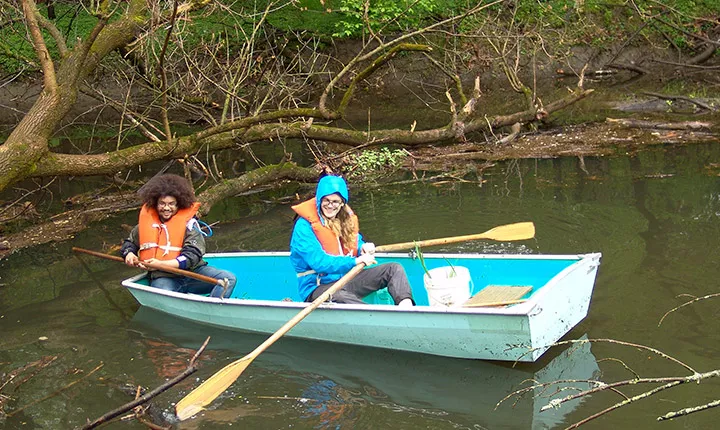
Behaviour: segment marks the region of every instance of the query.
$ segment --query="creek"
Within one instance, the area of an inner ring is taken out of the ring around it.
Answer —
[[[434,252],[525,253],[574,253],[602,252],[603,257],[588,317],[563,338],[612,339],[655,347],[702,372],[716,369],[720,352],[718,299],[702,301],[662,316],[690,298],[716,293],[720,272],[716,249],[720,226],[720,186],[715,163],[720,157],[719,143],[659,145],[631,156],[585,157],[582,169],[577,158],[532,159],[499,163],[479,173],[476,182],[435,184],[417,183],[351,191],[351,205],[360,216],[362,232],[378,244],[478,233],[509,222],[534,221],[537,231],[535,240],[506,243],[483,241],[433,248]],[[213,336],[197,374],[154,400],[155,407],[166,412],[201,380],[255,348],[265,337],[202,326],[139,307],[119,282],[136,272],[120,263],[71,254],[71,246],[95,249],[117,244],[127,234],[121,225],[135,223],[135,211],[98,224],[69,241],[21,250],[0,261],[0,375],[46,356],[57,356],[55,361],[7,395],[5,411],[12,415],[0,420],[0,429],[71,429],[132,399],[118,388],[131,383],[153,388],[180,371],[207,336]],[[543,380],[601,378],[606,381],[632,378],[625,365],[642,376],[688,376],[687,370],[648,351],[599,342],[574,351],[556,348],[531,365],[444,358],[283,338],[254,361],[238,381],[200,417],[177,425],[181,429],[212,429],[236,426],[261,429],[306,428],[560,429],[623,399],[606,392],[541,414],[543,393],[494,406],[529,378]],[[213,208],[206,221],[220,221],[208,243],[210,251],[287,250],[293,217],[288,205],[271,202],[262,194],[229,199]],[[655,418],[667,412],[704,404],[717,398],[718,381],[709,380],[668,390],[590,422],[584,429],[626,428],[711,429],[717,416],[712,410],[658,424]],[[135,421],[110,423],[106,428],[146,428]],[[88,374],[102,363],[103,367],[60,393],[55,392]],[[280,192],[291,196],[295,189]]]
[[[615,151],[615,155],[533,159],[500,162],[464,176],[470,182],[420,183],[362,188],[351,185],[351,206],[359,214],[363,235],[378,244],[480,233],[498,225],[533,220],[537,230],[535,240],[509,243],[482,241],[432,248],[432,252],[576,254],[602,251],[603,257],[588,317],[563,338],[611,339],[654,347],[702,372],[716,369],[720,352],[720,332],[717,298],[695,303],[662,316],[691,298],[717,293],[718,267],[716,253],[720,212],[718,166],[720,143],[688,142],[655,145],[640,152]],[[132,385],[154,388],[181,371],[208,335],[212,337],[197,374],[153,400],[155,414],[168,416],[176,402],[211,374],[257,347],[266,337],[202,326],[140,307],[119,282],[137,272],[119,263],[71,253],[72,246],[98,250],[115,249],[137,218],[136,210],[93,225],[71,240],[22,249],[0,261],[0,384],[13,370],[48,356],[56,360],[23,383],[13,382],[13,387],[0,402],[9,416],[0,418],[0,429],[73,429],[131,400]],[[496,404],[532,379],[547,382],[557,379],[631,379],[627,366],[642,376],[687,376],[687,369],[646,351],[605,342],[574,348],[553,348],[536,363],[481,362],[298,340],[284,337],[254,361],[237,382],[198,418],[176,425],[180,429],[216,429],[234,426],[256,429],[300,428],[493,429],[561,429],[623,399],[607,392],[540,413],[546,391]],[[216,204],[204,220],[216,224],[207,251],[287,250],[294,216],[285,197],[310,192],[308,187],[288,186],[283,189],[230,198]],[[703,429],[715,427],[713,410],[658,424],[657,416],[717,399],[718,381],[709,380],[668,390],[590,422],[588,429],[625,428]],[[383,104],[371,114],[375,127],[383,120],[401,124],[443,122],[443,118],[415,116],[416,109]],[[618,114],[593,97],[566,110],[567,117],[594,119]],[[74,178],[53,189],[59,197],[96,188],[97,178]],[[502,110],[509,97],[497,91],[483,101],[488,111]],[[105,428],[145,429],[144,425],[133,420],[112,423]],[[281,155],[262,145],[254,153],[267,162]],[[357,109],[356,128],[370,120],[370,110]],[[312,155],[291,146],[296,161],[311,162]],[[608,91],[628,94],[630,90],[621,84]]]

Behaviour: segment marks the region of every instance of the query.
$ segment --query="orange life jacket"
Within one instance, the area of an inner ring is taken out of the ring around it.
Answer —
[[[179,209],[175,215],[166,223],[162,223],[155,208],[150,208],[145,205],[140,210],[138,226],[139,232],[139,258],[143,260],[154,258],[162,260],[170,260],[178,257],[182,248],[188,223],[196,214],[200,206],[200,202],[195,202],[191,207],[184,209]]]
[[[342,244],[342,251],[340,248],[340,241],[336,234],[329,228],[323,225],[318,214],[318,210],[315,197],[304,202],[291,207],[298,215],[309,222],[324,251],[332,255],[348,255],[357,256],[357,249],[347,249],[345,244]],[[354,233],[357,237],[359,230],[359,224],[356,215],[350,210],[350,216],[354,221],[355,229]]]

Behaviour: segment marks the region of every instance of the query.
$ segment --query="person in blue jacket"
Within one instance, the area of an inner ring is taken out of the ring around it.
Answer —
[[[376,263],[374,256],[375,246],[372,242],[365,242],[359,231],[358,219],[348,204],[349,194],[345,180],[338,176],[328,175],[321,178],[317,185],[315,197],[292,207],[298,216],[294,226],[290,246],[290,260],[298,276],[299,296],[309,302],[313,301],[356,265],[362,263],[368,266]],[[334,302],[352,304],[364,304],[362,298],[385,287],[397,305],[410,306],[414,304],[410,286],[404,269],[399,263],[388,263],[366,268],[351,280],[330,299]]]

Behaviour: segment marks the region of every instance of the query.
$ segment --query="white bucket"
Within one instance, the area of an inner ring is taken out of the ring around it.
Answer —
[[[469,271],[466,267],[456,266],[446,266],[429,270],[424,276],[424,285],[428,295],[429,306],[442,306],[447,307],[460,305],[467,301],[470,297],[471,290],[470,285],[471,280]]]

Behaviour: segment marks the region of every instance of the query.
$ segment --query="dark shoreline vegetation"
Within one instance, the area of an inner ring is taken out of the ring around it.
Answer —
[[[457,1],[379,2],[365,12],[360,1],[238,2],[196,0],[185,2],[96,2],[44,1],[28,16],[15,0],[0,14],[0,52],[2,132],[0,152],[0,258],[24,247],[68,238],[87,225],[135,207],[134,191],[155,171],[169,169],[193,176],[206,212],[223,198],[275,188],[284,184],[313,182],[320,169],[331,169],[369,186],[408,179],[428,181],[471,180],[496,161],[521,158],[608,155],[639,150],[649,144],[717,141],[719,0],[679,1],[671,5],[656,1],[500,1],[478,4]],[[90,177],[77,190],[66,179]]]

